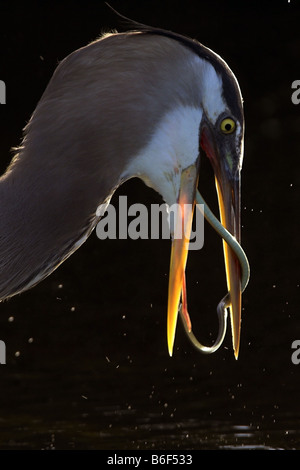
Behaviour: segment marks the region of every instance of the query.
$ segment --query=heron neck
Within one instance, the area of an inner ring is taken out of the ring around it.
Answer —
[[[7,172],[0,180],[0,284],[0,301],[30,288],[52,272],[56,267],[84,242],[93,223],[94,215],[84,200],[81,204],[76,204],[76,195],[67,195],[51,189],[54,185],[49,180],[20,179],[18,171]]]

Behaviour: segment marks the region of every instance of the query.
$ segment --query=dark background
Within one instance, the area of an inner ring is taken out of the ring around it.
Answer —
[[[142,240],[99,241],[94,233],[83,247],[35,289],[0,305],[0,337],[7,345],[7,364],[0,367],[0,449],[147,449],[300,448],[299,405],[300,367],[292,363],[292,341],[299,339],[299,253],[298,249],[299,203],[300,106],[291,102],[291,83],[299,78],[300,35],[299,30],[300,6],[297,0],[272,2],[194,1],[111,1],[111,5],[125,15],[144,23],[172,30],[195,38],[221,55],[228,63],[238,78],[244,98],[246,123],[245,154],[242,178],[242,240],[252,268],[250,283],[244,295],[241,346],[239,360],[234,360],[229,333],[220,351],[211,356],[202,356],[191,347],[179,324],[173,358],[168,358],[166,338],[167,289],[170,248],[169,241]],[[0,40],[0,77],[7,85],[7,104],[0,107],[0,165],[3,172],[11,158],[10,148],[20,143],[23,127],[30,117],[58,62],[74,50],[95,39],[104,30],[121,29],[119,20],[102,1],[54,2],[28,2],[0,1],[1,17]],[[221,240],[206,225],[204,250],[190,253],[187,272],[189,304],[195,332],[207,344],[215,337],[217,329],[216,306],[226,291]],[[113,202],[122,194],[128,195],[130,203],[139,202],[147,204],[161,202],[160,197],[137,180],[131,180],[116,192]],[[201,164],[200,189],[212,207],[217,211],[212,169],[204,159]]]

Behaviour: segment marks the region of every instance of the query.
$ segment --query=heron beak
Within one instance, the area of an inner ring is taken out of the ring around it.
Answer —
[[[185,284],[185,269],[186,265],[191,231],[192,227],[193,213],[195,201],[195,195],[198,179],[198,166],[194,164],[182,171],[181,177],[179,194],[176,208],[177,210],[174,227],[174,234],[172,242],[169,279],[168,298],[167,338],[168,344],[169,355],[172,356],[177,322],[178,312],[181,294]]]
[[[239,243],[241,242],[240,227],[240,169],[234,168],[233,157],[233,153],[237,150],[224,147],[215,141],[213,136],[208,128],[204,126],[201,137],[201,145],[210,160],[214,170],[219,207],[221,223],[236,239]],[[223,241],[223,246],[227,285],[228,291],[230,295],[230,304],[229,308],[231,323],[233,347],[235,358],[238,359],[240,340],[241,316],[241,271],[239,262],[236,256],[226,242]]]
[[[241,273],[239,261],[227,243],[223,241],[224,256],[228,291],[230,295],[230,304],[229,308],[230,314],[234,354],[236,359],[238,358],[240,341],[241,315]],[[221,223],[236,239],[240,244],[240,179],[231,181],[227,178],[223,178],[219,181],[216,176],[216,185],[219,203]]]

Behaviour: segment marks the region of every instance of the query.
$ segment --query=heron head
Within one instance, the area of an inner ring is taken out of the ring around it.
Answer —
[[[199,155],[204,154],[209,160],[213,168],[218,198],[221,223],[240,243],[241,238],[240,219],[240,177],[242,165],[243,153],[244,121],[242,99],[237,80],[225,62],[218,56],[203,46],[199,45],[199,55],[195,61],[198,67],[199,75],[202,115],[199,128]],[[177,318],[178,305],[182,291],[182,282],[187,258],[188,240],[184,238],[180,240],[174,240],[172,246],[169,292],[168,329],[168,343],[170,356],[172,354]],[[236,359],[238,356],[240,337],[241,311],[241,275],[239,262],[229,246],[224,241],[224,253],[228,291],[230,295],[230,313],[232,332],[233,347]],[[198,178],[198,157],[193,165],[188,166],[181,174],[181,182],[178,197],[179,204],[194,202]]]

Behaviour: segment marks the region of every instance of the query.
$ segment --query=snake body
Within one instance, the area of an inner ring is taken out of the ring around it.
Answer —
[[[224,239],[234,252],[239,261],[241,268],[241,288],[242,292],[245,290],[249,281],[250,273],[250,269],[248,260],[244,251],[235,238],[229,233],[212,212],[199,191],[197,189],[196,196],[196,207],[203,215],[203,211],[205,218],[219,235]],[[191,330],[189,330],[185,320],[180,306],[179,312],[183,323],[186,334],[196,349],[205,354],[213,354],[222,344],[226,333],[227,325],[227,309],[230,304],[230,296],[228,292],[217,305],[217,310],[219,325],[219,330],[217,338],[212,346],[206,346],[199,342]],[[202,205],[204,209],[202,212]]]

